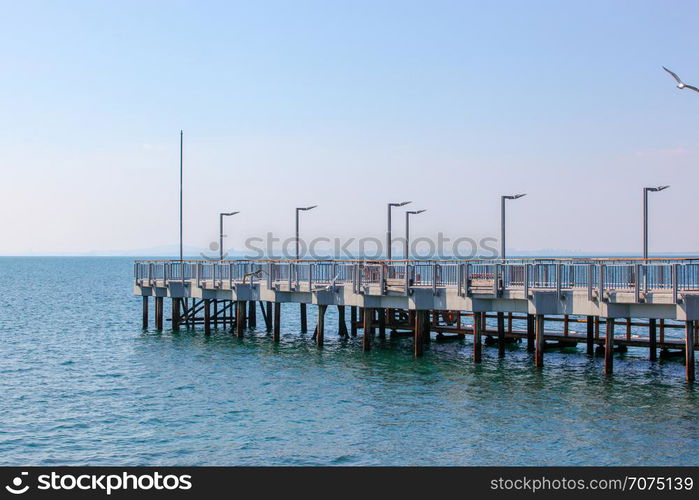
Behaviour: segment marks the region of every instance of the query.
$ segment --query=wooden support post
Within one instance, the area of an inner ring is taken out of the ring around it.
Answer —
[[[249,328],[254,329],[256,328],[256,304],[254,300],[252,300],[248,302],[248,324]]]
[[[149,321],[148,314],[149,313],[148,306],[148,296],[143,296],[142,299],[142,328],[145,330],[149,329],[148,328]]]
[[[694,321],[686,321],[686,344],[685,348],[686,356],[686,382],[693,382],[695,379],[695,354]]]
[[[607,318],[606,321],[605,346],[605,374],[613,374],[613,362],[614,340],[614,336],[615,318]]]
[[[505,354],[505,333],[504,312],[497,312],[497,322],[498,344],[498,355],[502,358]]]
[[[281,302],[274,302],[274,309],[273,332],[273,338],[274,342],[280,342],[280,331],[281,309]]]
[[[183,316],[183,321],[186,328],[189,328],[189,305],[188,300],[189,299],[185,298],[181,300],[181,305],[182,307],[181,312],[182,310],[181,319]]]
[[[371,313],[372,309],[368,308],[363,308],[363,344],[363,351],[369,351],[371,348],[371,326],[370,328],[372,314]]]
[[[211,330],[210,306],[210,299],[204,299],[204,330],[206,335],[210,334]]]
[[[300,307],[300,317],[301,333],[307,333],[307,317],[306,304],[301,302]]]
[[[600,336],[600,318],[599,316],[595,316],[595,327],[594,336],[595,340],[599,340]]]
[[[341,337],[348,337],[348,333],[345,316],[345,305],[338,305],[338,335]]]
[[[587,337],[586,341],[587,347],[587,353],[590,357],[594,355],[594,320],[595,320],[594,316],[587,316]]]
[[[626,318],[626,340],[629,341],[631,340],[631,336],[632,324],[630,316],[629,318]]]
[[[563,318],[564,326],[564,335],[565,337],[569,336],[569,315],[564,315],[564,320]]]
[[[218,300],[214,298],[213,303],[213,318],[214,328],[217,329],[218,327]]]
[[[425,312],[427,311],[421,310],[416,311],[414,329],[414,357],[421,357],[423,354],[423,346],[424,342],[423,333],[427,320]]]
[[[156,325],[156,329],[160,331],[163,329],[163,297],[155,297],[155,311],[156,319],[155,317]]]
[[[511,334],[513,330],[513,314],[511,311],[509,314],[508,312],[507,323],[507,332]]]
[[[238,338],[243,338],[244,334],[245,321],[246,301],[236,301],[236,334]]]
[[[318,317],[316,331],[316,343],[318,347],[322,347],[324,343],[324,322],[325,312],[327,308],[327,305],[318,305]]]
[[[531,352],[535,352],[535,316],[531,314],[527,314],[527,351]]]
[[[263,316],[265,323],[265,328],[267,333],[271,332],[273,328],[272,306],[272,302],[268,301],[264,302],[264,303],[260,301],[260,306]]]
[[[172,327],[173,331],[179,331],[180,323],[180,304],[182,299],[178,298],[173,298],[171,302],[172,308],[171,306],[172,312]]]
[[[356,337],[357,335],[357,307],[355,306],[351,306],[350,309],[350,329],[352,337]]]
[[[430,311],[424,311],[424,321],[423,328],[421,333],[421,337],[424,343],[430,343],[431,339],[430,328],[432,324],[437,324],[433,321],[430,321]],[[437,317],[437,313],[433,311],[432,313],[433,317]]]
[[[386,335],[386,310],[382,308],[377,310],[378,315],[379,329],[379,337],[383,339]]]
[[[482,334],[483,326],[482,317],[485,313],[478,312],[474,312],[473,315],[474,320],[473,335],[473,359],[475,363],[480,363],[482,358]]]
[[[657,348],[656,329],[657,331],[656,323],[656,319],[652,318],[649,321],[649,357],[650,361],[657,361]]]
[[[241,311],[240,312],[241,324],[242,322],[241,328],[243,328],[244,329],[247,324],[247,301],[241,301],[242,305],[243,306],[240,306]]]
[[[542,368],[544,364],[544,357],[545,335],[544,326],[545,324],[544,315],[540,314],[536,314],[535,351],[535,366],[538,368]]]
[[[659,341],[661,344],[665,342],[665,321],[662,317],[659,321]]]

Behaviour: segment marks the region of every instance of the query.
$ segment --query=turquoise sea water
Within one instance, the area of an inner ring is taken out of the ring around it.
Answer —
[[[696,389],[683,382],[683,359],[648,362],[646,350],[632,350],[615,358],[615,375],[609,379],[602,374],[602,359],[586,357],[583,345],[575,352],[547,351],[545,368],[538,372],[524,346],[510,348],[504,360],[497,357],[497,348],[485,348],[481,366],[471,363],[471,340],[430,343],[422,359],[413,360],[411,338],[376,339],[371,353],[361,353],[361,337],[341,341],[336,335],[336,312],[329,307],[324,349],[317,349],[309,336],[298,333],[297,306],[283,306],[282,342],[275,346],[262,326],[241,340],[221,330],[206,338],[202,331],[141,331],[141,300],[132,295],[132,258],[0,258],[1,300],[0,323],[0,465],[587,465],[696,465],[699,461],[699,402]],[[309,324],[313,324],[315,309],[309,306]]]

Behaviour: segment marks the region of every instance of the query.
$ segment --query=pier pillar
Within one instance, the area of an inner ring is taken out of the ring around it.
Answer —
[[[659,342],[664,345],[665,339],[665,320],[666,319],[662,318],[659,321]]]
[[[236,332],[237,338],[243,338],[244,334],[245,321],[246,301],[236,301]]]
[[[240,301],[240,311],[236,314],[237,318],[239,313],[241,323],[241,328],[244,329],[247,323],[247,301]]]
[[[377,311],[378,315],[379,331],[379,337],[383,339],[386,335],[386,310],[382,308]]]
[[[695,355],[694,350],[695,348],[694,321],[686,321],[686,350],[685,348],[686,356],[686,382],[692,382],[695,380]]]
[[[142,299],[142,327],[144,330],[148,329],[148,325],[149,321],[148,316],[149,311],[148,310],[148,296],[143,296]]]
[[[183,298],[181,303],[182,305],[182,313],[181,317],[183,317],[183,322],[186,328],[190,328],[190,321],[189,317],[190,313],[189,308],[189,301],[187,298]]]
[[[301,302],[300,307],[300,319],[301,333],[307,333],[307,315],[306,304]]]
[[[345,305],[337,305],[338,313],[338,335],[341,337],[348,337],[348,333],[345,316]]]
[[[564,325],[564,337],[568,337],[569,335],[569,324],[570,318],[569,320],[569,315],[564,315],[563,321]]]
[[[249,328],[254,329],[256,328],[256,301],[252,300],[248,302],[248,324]]]
[[[272,306],[272,302],[266,301],[264,304],[264,309],[263,309],[263,304],[261,301],[260,304],[261,310],[263,311],[263,315],[265,322],[266,333],[270,333],[273,329]]]
[[[629,341],[631,340],[632,326],[632,320],[629,316],[627,319],[626,317],[626,340]]]
[[[424,340],[423,335],[426,323],[427,323],[426,312],[427,311],[421,310],[416,311],[414,329],[414,357],[421,357],[423,354],[423,350]]]
[[[210,334],[211,330],[210,304],[210,299],[204,299],[204,330],[206,335]]]
[[[219,313],[218,308],[218,304],[219,300],[215,299],[213,301],[213,318],[214,328],[218,330],[218,315]]]
[[[352,337],[356,337],[357,335],[357,307],[355,306],[351,306],[350,309],[350,329]]]
[[[363,308],[363,351],[369,351],[371,348],[371,318],[372,316],[370,308]]]
[[[482,334],[483,326],[482,317],[485,313],[478,312],[474,312],[473,316],[474,320],[473,333],[473,359],[475,363],[480,363],[482,358]]]
[[[587,353],[590,357],[594,355],[594,316],[587,316],[586,329],[587,336],[586,341],[587,349]]]
[[[172,327],[173,331],[179,331],[180,323],[180,310],[181,298],[172,298]]]
[[[613,360],[614,342],[614,338],[615,318],[607,318],[606,321],[605,344],[605,374],[613,374]]]
[[[652,318],[649,321],[649,361],[657,361],[657,343],[656,332],[657,328],[656,323],[656,319]]]
[[[526,324],[527,330],[527,352],[535,352],[535,316],[531,314],[527,314]]]
[[[273,333],[273,338],[274,342],[280,342],[280,331],[281,309],[281,302],[275,302],[274,305]]]
[[[497,322],[498,344],[498,355],[502,358],[505,354],[505,333],[504,312],[497,312]]]
[[[163,330],[163,297],[155,297],[155,311],[156,319],[155,317],[156,325],[156,330]]]
[[[535,318],[536,327],[535,330],[535,366],[538,368],[542,368],[544,364],[545,331],[544,330],[545,326],[545,322],[544,315],[538,313]]]
[[[318,305],[318,316],[316,332],[316,343],[318,347],[322,347],[324,343],[324,321],[325,313],[328,305]]]
[[[511,311],[509,314],[508,312],[507,327],[507,332],[511,334],[513,331],[513,314]]]
[[[432,317],[436,319],[437,315],[434,311],[431,314],[430,311],[424,311],[424,319],[422,331],[421,336],[423,343],[430,343],[431,339],[431,334],[430,332],[432,323],[430,319],[430,315],[432,314]]]

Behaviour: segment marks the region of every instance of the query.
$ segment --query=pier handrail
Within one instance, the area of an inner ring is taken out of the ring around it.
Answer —
[[[601,297],[605,292],[618,291],[635,292],[638,298],[648,292],[672,292],[699,291],[699,259],[689,258],[649,259],[517,259],[504,261],[475,259],[471,260],[336,260],[325,259],[311,260],[278,259],[184,260],[135,260],[134,265],[134,278],[139,285],[166,286],[172,283],[210,283],[212,287],[265,281],[269,284],[285,284],[291,290],[311,291],[333,285],[351,284],[355,290],[370,286],[380,286],[381,291],[399,289],[407,291],[412,287],[431,287],[435,292],[439,288],[457,288],[460,294],[474,290],[491,291],[497,295],[508,290],[568,290],[585,289]]]

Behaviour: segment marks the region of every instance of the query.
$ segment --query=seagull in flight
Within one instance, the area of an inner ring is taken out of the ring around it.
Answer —
[[[698,88],[694,86],[683,83],[677,74],[667,68],[663,66],[663,69],[671,75],[677,82],[677,88],[682,89],[687,88],[695,91],[699,93],[699,88]]]

